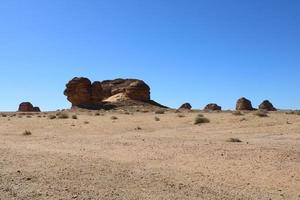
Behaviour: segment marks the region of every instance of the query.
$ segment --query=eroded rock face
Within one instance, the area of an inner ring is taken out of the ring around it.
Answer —
[[[209,103],[211,104],[206,105],[204,109],[204,110],[211,111],[221,111],[222,109],[222,107],[217,105],[218,104],[213,103]]]
[[[270,101],[266,100],[265,100],[259,105],[259,109],[270,111],[276,111],[277,110]]]
[[[179,109],[184,109],[191,110],[192,108],[191,104],[189,103],[185,103],[181,105]]]
[[[97,105],[100,105],[107,100],[113,99],[109,97],[116,96],[122,96],[122,100],[126,99],[146,102],[150,100],[150,87],[146,83],[141,80],[133,79],[124,79],[108,80],[101,82],[97,81],[92,83],[89,79],[82,77],[75,77],[66,85],[66,89],[64,93],[67,97],[67,98],[72,104],[72,106],[82,107],[86,108],[91,107],[97,107]]]
[[[243,97],[239,99],[238,100],[236,104],[236,110],[254,110],[254,107],[253,109],[251,101]]]
[[[22,102],[19,106],[19,107],[18,111],[21,112],[41,112],[39,107],[35,107],[29,102]]]

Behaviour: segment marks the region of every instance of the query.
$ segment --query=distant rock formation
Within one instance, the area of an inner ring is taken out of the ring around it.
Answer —
[[[218,104],[212,103],[211,103],[207,105],[206,106],[204,109],[204,110],[209,111],[221,111],[222,109],[222,107],[217,105]]]
[[[186,103],[182,104],[179,108],[179,110],[183,109],[190,110],[192,109],[192,107],[190,103]]]
[[[19,106],[19,107],[18,111],[21,112],[41,112],[40,108],[39,107],[35,107],[29,102],[22,102]]]
[[[277,111],[277,110],[270,101],[266,100],[265,100],[259,105],[259,109],[270,111]]]
[[[238,100],[236,104],[236,110],[254,110],[254,107],[253,109],[251,101],[243,97],[239,99]]]
[[[68,97],[66,98],[72,103],[72,107],[76,107],[92,109],[96,109],[102,106],[107,102],[118,102],[123,101],[130,100],[153,103],[150,99],[150,88],[144,81],[136,79],[124,79],[108,80],[100,82],[101,81],[96,81],[92,83],[88,78],[80,77],[80,78],[76,77],[69,81],[63,94]]]

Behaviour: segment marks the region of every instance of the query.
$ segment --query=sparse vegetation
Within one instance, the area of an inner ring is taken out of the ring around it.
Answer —
[[[68,119],[69,117],[70,116],[66,113],[61,113],[57,115],[58,119]]]
[[[112,116],[111,119],[113,120],[117,120],[119,118],[115,116]]]
[[[27,136],[32,135],[31,131],[25,130],[23,133],[24,136]]]
[[[32,118],[32,116],[30,115],[25,116],[28,118]]]
[[[141,130],[143,129],[139,126],[134,129],[136,130]]]
[[[204,115],[200,113],[196,116],[199,117],[204,117]]]
[[[208,123],[211,121],[207,118],[206,118],[201,114],[199,115],[195,118],[194,124],[196,125],[204,123]]]
[[[156,116],[154,119],[156,121],[160,121],[160,118]]]
[[[56,116],[54,115],[49,115],[48,118],[51,119],[51,120],[56,118]]]
[[[72,119],[78,119],[77,115],[73,114],[75,115],[72,115]]]
[[[182,114],[178,114],[177,117],[182,118],[186,116]]]
[[[238,138],[230,138],[226,140],[228,142],[239,143],[243,142]]]
[[[7,115],[5,114],[1,114],[2,117],[7,117]]]
[[[268,117],[268,115],[267,111],[261,110],[259,110],[255,112],[254,115],[260,117]]]
[[[236,116],[242,116],[244,114],[242,112],[237,110],[238,111],[233,111],[232,114]]]
[[[165,114],[165,111],[163,110],[159,110],[155,111],[155,114]]]
[[[89,124],[89,122],[88,121],[84,121],[84,124]]]

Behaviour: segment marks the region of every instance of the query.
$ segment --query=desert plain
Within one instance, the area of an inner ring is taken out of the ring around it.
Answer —
[[[259,117],[250,112],[243,112],[243,115],[234,115],[230,112],[206,112],[194,111],[177,113],[173,110],[167,110],[163,113],[159,114],[152,111],[87,111],[83,110],[75,111],[67,110],[63,112],[69,117],[50,119],[57,112],[29,113],[0,113],[0,200],[13,199],[31,200],[36,199],[126,199],[130,200],[201,199],[273,199],[300,199],[300,115],[283,112],[269,112],[267,117]],[[200,112],[211,122],[197,125],[193,122]],[[240,139],[240,142],[232,142],[230,138]],[[23,134],[26,129],[30,134]]]

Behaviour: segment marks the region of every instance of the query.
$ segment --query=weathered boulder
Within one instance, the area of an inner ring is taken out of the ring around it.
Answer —
[[[239,99],[238,100],[236,104],[236,110],[254,110],[254,107],[253,109],[251,101],[243,97]]]
[[[146,102],[150,101],[150,88],[144,81],[136,79],[124,79],[108,80],[101,82],[97,81],[92,83],[89,79],[82,77],[81,78],[75,77],[67,84],[64,93],[67,97],[74,107],[85,107],[83,108],[96,107],[104,103],[104,102],[108,102],[112,99],[117,100],[126,100],[124,99]],[[123,97],[121,98],[115,98],[117,97]]]
[[[189,103],[185,103],[183,104],[178,108],[180,109],[184,109],[191,110],[192,108],[191,104]]]
[[[204,110],[209,111],[221,111],[222,109],[222,107],[217,105],[218,104],[213,103],[209,103],[211,104],[206,105],[204,109]]]
[[[39,107],[35,107],[29,102],[22,102],[19,106],[18,111],[21,112],[41,112]]]
[[[270,101],[266,100],[265,100],[259,105],[259,109],[270,111],[276,111],[277,110]]]

